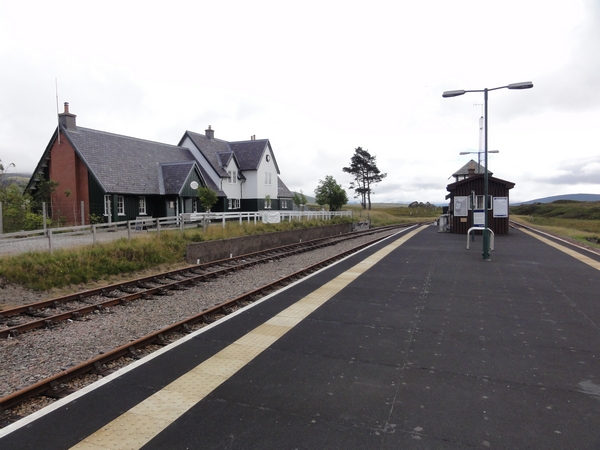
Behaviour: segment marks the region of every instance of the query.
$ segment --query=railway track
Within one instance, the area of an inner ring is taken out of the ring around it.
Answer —
[[[348,233],[338,236],[317,239],[279,247],[221,260],[196,265],[152,276],[144,277],[26,305],[0,311],[0,338],[15,337],[22,333],[41,328],[53,328],[57,323],[67,320],[76,320],[91,313],[133,301],[159,295],[166,295],[169,291],[182,289],[256,265],[314,250],[363,236],[383,232],[386,228]]]
[[[593,253],[597,255],[600,254],[600,248],[589,245],[586,245],[580,241],[563,236],[561,236],[547,232],[525,224],[509,220],[509,227],[516,229],[524,229],[529,231],[546,237],[559,242],[567,244],[578,249]]]
[[[199,313],[83,362],[10,394],[0,399],[0,412],[5,411],[4,418],[0,420],[0,428],[19,418],[11,414],[11,409],[36,396],[60,397],[70,394],[72,380],[89,373],[104,374],[112,363],[124,357],[137,359],[143,349],[154,345],[163,346],[174,334],[190,332],[193,327],[203,326],[252,302],[275,290],[299,279],[352,253],[387,237],[401,226],[380,228],[294,244],[232,258],[192,266],[182,269],[89,290],[66,296],[2,311],[1,338],[13,337],[42,328],[51,328],[64,320],[80,320],[119,305],[125,305],[136,300],[168,295],[172,291],[190,289],[194,286],[256,265],[266,263],[365,236],[373,236],[358,246],[269,283],[207,309]]]

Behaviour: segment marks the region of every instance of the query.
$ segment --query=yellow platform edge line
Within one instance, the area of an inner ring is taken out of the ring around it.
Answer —
[[[600,270],[600,262],[588,257],[569,248],[537,234],[525,229],[520,230],[531,236],[551,246],[588,265],[596,269],[596,270]]]
[[[163,388],[89,436],[71,448],[75,450],[96,449],[139,449],[192,407],[200,401],[309,315],[353,281],[390,253],[428,226],[424,225],[403,235],[375,253],[281,312]]]

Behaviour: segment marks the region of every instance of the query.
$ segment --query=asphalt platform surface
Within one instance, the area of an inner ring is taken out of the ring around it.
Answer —
[[[431,225],[393,249],[267,347],[142,445],[146,449],[600,449],[600,291],[599,256],[581,251],[592,266],[517,229],[496,238],[491,261],[483,261],[480,235],[466,248],[467,236],[440,233]],[[102,384],[73,399],[63,400],[49,410],[0,431],[1,449],[69,449],[248,333],[333,280],[351,273],[360,263],[410,233],[406,231],[346,259],[235,314],[192,335],[185,341],[117,376],[108,377]],[[101,446],[93,444],[76,448],[120,448],[118,435]]]

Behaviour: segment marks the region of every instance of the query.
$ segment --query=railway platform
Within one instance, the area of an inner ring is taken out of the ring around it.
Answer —
[[[13,449],[370,449],[599,449],[600,441],[600,256],[518,230],[496,237],[491,261],[482,260],[480,236],[466,249],[466,236],[439,233],[433,225],[403,231],[230,315],[23,420],[0,430],[0,448]]]

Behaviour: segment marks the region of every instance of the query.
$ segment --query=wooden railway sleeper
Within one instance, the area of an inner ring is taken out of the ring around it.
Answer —
[[[181,282],[176,284],[171,287],[171,290],[179,291],[183,291],[190,290],[191,288],[191,287],[183,282]]]
[[[128,349],[128,356],[132,358],[132,359],[139,360],[140,358],[140,357],[136,348],[137,347],[131,346]]]
[[[156,344],[160,346],[164,346],[168,345],[168,343],[163,333],[161,333],[156,336],[157,340]]]
[[[58,399],[63,398],[75,392],[76,391],[72,389],[63,384],[56,381],[52,381],[49,388],[42,394],[48,397]]]
[[[121,291],[127,294],[133,294],[137,292],[138,291],[138,287],[134,285],[123,285],[125,286],[121,286],[120,289]]]
[[[186,278],[192,278],[196,276],[197,274],[193,272],[195,271],[190,270],[179,273],[181,274],[179,275]]]
[[[94,366],[93,373],[98,375],[105,376],[109,375],[115,372],[115,370],[108,368],[105,363],[99,362],[101,361],[97,361],[92,365]]]
[[[202,321],[206,324],[209,324],[215,321],[216,319],[214,315],[210,314],[207,314],[202,317]]]
[[[109,289],[111,290],[106,289],[102,289],[101,294],[102,292],[102,296],[109,298],[117,298],[121,297],[121,293],[117,292],[116,291],[115,293],[116,289]]]
[[[49,315],[45,313],[39,309],[35,309],[31,307],[28,307],[26,312],[24,313],[27,315],[32,317],[43,318],[48,316]]]

